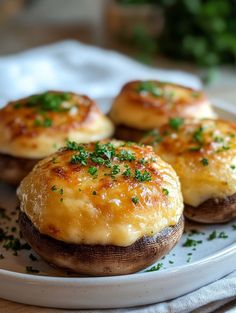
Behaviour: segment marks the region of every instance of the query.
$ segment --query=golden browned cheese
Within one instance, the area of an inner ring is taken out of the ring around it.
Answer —
[[[178,178],[173,168],[156,156],[151,147],[126,144],[114,141],[105,143],[93,143],[78,146],[74,143],[69,143],[68,148],[58,152],[40,162],[22,182],[18,190],[21,209],[26,214],[41,233],[66,242],[80,244],[93,244],[126,246],[130,245],[143,236],[152,236],[168,226],[177,224],[183,210],[183,202]]]
[[[0,153],[8,154],[16,157],[37,158],[42,158],[54,152],[59,148],[65,145],[65,141],[68,139],[80,142],[87,142],[104,139],[110,137],[113,133],[113,126],[109,119],[102,114],[94,102],[86,96],[70,93],[49,91],[44,93],[15,101],[8,104],[0,110]]]
[[[177,173],[180,179],[184,201],[187,204],[196,207],[206,200],[214,198],[223,198],[231,195],[236,192],[236,125],[228,121],[219,120],[205,119],[198,121],[190,120],[172,119],[168,125],[164,126],[159,130],[153,131],[148,135],[143,138],[142,142],[148,144],[152,144],[156,153],[167,162],[173,166]]]
[[[142,130],[148,130],[157,127],[159,127],[168,122],[169,118],[177,116],[183,117],[204,118],[212,118],[216,117],[211,105],[205,95],[200,91],[193,90],[193,89],[170,83],[157,81],[134,81],[126,84],[122,89],[119,95],[115,98],[109,115],[116,125],[123,125]]]

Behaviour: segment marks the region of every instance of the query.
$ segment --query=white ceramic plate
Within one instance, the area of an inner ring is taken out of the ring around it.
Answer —
[[[11,300],[28,304],[62,308],[112,308],[134,306],[148,304],[172,299],[190,292],[222,277],[236,269],[235,259],[236,255],[236,221],[222,225],[204,226],[197,224],[186,224],[186,232],[177,246],[163,259],[158,262],[161,268],[157,271],[148,272],[144,271],[136,274],[116,277],[75,277],[69,273],[62,272],[49,266],[43,261],[31,250],[23,249],[17,252],[17,257],[12,249],[6,249],[14,242],[16,249],[20,242],[3,240],[0,243],[0,297]],[[14,189],[0,183],[0,207],[7,209],[0,212],[0,239],[1,237],[1,230],[18,237],[18,230],[11,227],[17,227],[16,221],[17,217],[16,210],[17,202]],[[231,105],[214,100],[214,104],[221,117],[236,121],[236,109]],[[111,99],[98,99],[105,112],[109,107]],[[188,238],[197,246],[187,247],[183,246]],[[27,273],[26,268],[40,271],[33,274]],[[212,240],[207,240],[212,233],[218,237]],[[32,261],[32,253],[38,259]],[[191,228],[198,231],[191,233]],[[25,243],[20,238],[21,244]]]

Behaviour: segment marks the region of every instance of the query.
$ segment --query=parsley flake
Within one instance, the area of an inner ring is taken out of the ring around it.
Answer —
[[[196,240],[189,238],[188,237],[183,245],[183,247],[195,247],[199,244],[202,244],[202,240]]]
[[[163,263],[158,263],[158,264],[154,266],[147,270],[145,271],[147,272],[151,272],[161,270],[159,269],[163,268]]]
[[[201,162],[203,166],[208,166],[209,164],[209,160],[206,158],[205,158],[201,159],[200,163]]]
[[[169,120],[169,124],[171,128],[175,130],[179,130],[179,128],[183,125],[184,121],[184,119],[179,117],[175,117],[177,118],[170,118]]]
[[[165,188],[162,189],[163,194],[167,196],[168,194],[169,196],[169,190]]]
[[[96,167],[92,166],[90,168],[89,166],[88,173],[93,176],[98,173],[96,172],[98,171]]]
[[[135,168],[135,173],[134,178],[141,182],[147,181],[151,181],[151,174],[145,170],[143,173],[140,170],[136,169]]]
[[[139,85],[137,89],[137,93],[138,92],[142,94],[143,93],[149,93],[153,96],[155,97],[159,97],[163,95],[163,89],[159,88],[154,82],[150,81],[142,81]]]
[[[117,156],[120,161],[128,161],[130,162],[135,160],[136,159],[134,154],[130,151],[126,150],[121,150],[119,154]]]
[[[138,197],[134,196],[136,197],[132,197],[132,202],[135,204],[137,204],[139,201]]]

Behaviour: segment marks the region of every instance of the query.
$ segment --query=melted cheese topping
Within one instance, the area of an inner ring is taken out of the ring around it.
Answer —
[[[63,147],[68,139],[84,143],[104,139],[110,137],[113,133],[113,126],[110,120],[102,114],[94,102],[86,96],[79,95],[72,93],[50,92],[40,95],[36,95],[36,97],[44,95],[48,95],[52,97],[52,102],[48,103],[52,106],[43,110],[39,103],[41,100],[34,101],[34,96],[12,102],[0,110],[0,152],[6,154],[18,157],[23,157],[36,159],[45,157]],[[66,95],[60,106],[60,111],[54,108],[53,95]]]
[[[159,127],[168,122],[169,118],[178,116],[186,118],[188,117],[199,118],[215,118],[216,116],[209,102],[203,93],[189,88],[174,84],[157,81],[134,81],[125,85],[114,101],[109,115],[115,124],[122,125],[142,130],[148,130],[157,127]]]
[[[167,162],[173,166],[177,173],[180,179],[184,201],[187,204],[196,207],[208,199],[217,198],[223,198],[231,195],[236,192],[236,125],[230,122],[221,120],[214,120],[206,119],[199,121],[187,121],[176,130],[169,126],[165,126],[159,131],[153,132],[148,136],[143,138],[142,142],[148,144],[152,144],[156,152]]]
[[[177,224],[183,210],[183,202],[178,178],[173,168],[156,156],[151,147],[143,147],[136,145],[125,145],[120,142],[113,142],[115,154],[110,158],[110,152],[100,155],[105,164],[101,165],[101,159],[93,159],[91,154],[102,145],[88,144],[83,146],[86,152],[81,152],[85,159],[81,156],[80,152],[67,149],[56,153],[50,157],[39,162],[33,170],[22,182],[18,190],[18,194],[21,204],[21,210],[26,213],[35,226],[41,233],[46,234],[56,239],[71,243],[82,244],[93,244],[125,246],[130,245],[143,236],[152,236],[168,226]],[[73,164],[74,156],[79,154],[83,159]],[[136,159],[128,160],[127,151],[129,156],[133,155]]]

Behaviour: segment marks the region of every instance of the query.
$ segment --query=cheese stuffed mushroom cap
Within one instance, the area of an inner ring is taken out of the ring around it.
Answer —
[[[67,148],[62,150],[38,163],[26,178],[22,182],[18,190],[21,211],[20,224],[22,234],[36,252],[50,263],[84,274],[95,275],[115,275],[132,273],[148,266],[172,249],[181,236],[183,229],[183,220],[182,216],[183,204],[179,181],[174,170],[154,153],[152,147],[145,147],[115,141],[111,142],[102,142],[80,145],[69,141]]]
[[[192,220],[205,223],[218,223],[228,221],[236,217],[236,125],[230,121],[206,119],[200,120],[185,120],[176,118],[169,121],[169,124],[164,126],[159,130],[154,130],[142,139],[143,143],[154,145],[154,150],[167,162],[172,165],[180,179],[185,205],[185,215]]]
[[[0,179],[17,184],[29,171],[36,162],[54,152],[59,148],[65,145],[66,139],[75,140],[79,142],[88,142],[102,139],[110,137],[113,133],[113,126],[109,119],[103,115],[95,103],[86,96],[68,92],[63,92],[49,91],[44,93],[35,95],[9,103],[5,107],[0,110],[0,166],[1,172]]]
[[[158,128],[167,123],[170,118],[178,116],[185,118],[213,118],[216,116],[209,101],[206,97],[203,92],[179,85],[171,83],[151,80],[152,81],[133,81],[126,84],[115,99],[111,109],[109,115],[116,126],[116,131],[115,135],[117,139],[131,140],[136,141],[140,139],[144,132],[154,128]]]

